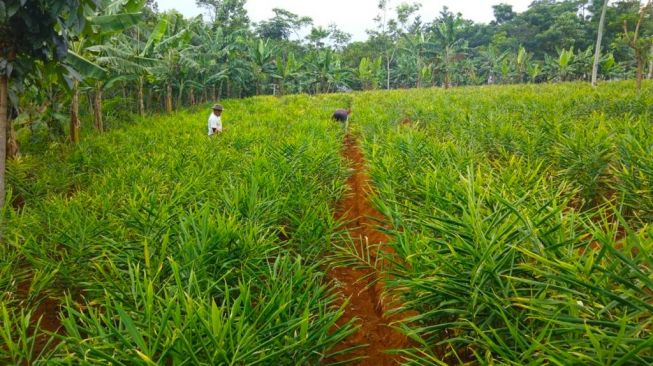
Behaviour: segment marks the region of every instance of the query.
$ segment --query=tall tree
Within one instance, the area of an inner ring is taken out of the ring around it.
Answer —
[[[628,26],[628,22],[624,20],[624,36],[628,44],[633,50],[635,54],[635,60],[637,65],[636,72],[636,87],[638,94],[641,90],[641,86],[644,70],[644,66],[647,56],[646,52],[648,52],[651,42],[651,37],[643,37],[640,33],[643,21],[646,15],[653,5],[653,0],[648,0],[639,10],[639,16],[633,33],[629,32]]]
[[[245,9],[246,0],[196,0],[197,5],[207,10],[214,25],[222,28],[229,32],[247,28],[249,27],[250,20]]]
[[[600,17],[597,37],[592,73],[592,78],[591,80],[592,86],[597,87],[598,72],[601,55],[601,49],[606,17],[609,0],[604,0]]]
[[[24,0],[4,0],[0,9],[0,207],[4,206],[5,200],[5,173],[7,116],[10,82],[20,84],[27,74],[33,73],[38,63],[57,63],[64,59],[67,54],[69,34],[83,29],[85,23],[84,9],[94,9],[96,3],[91,0],[32,0],[28,3]],[[69,74],[68,70],[62,67],[52,68],[61,76]]]
[[[514,11],[512,5],[502,3],[492,6],[495,19],[494,23],[500,25],[508,22],[514,19],[517,15]]]
[[[273,11],[275,15],[269,20],[260,22],[257,26],[257,32],[261,38],[276,40],[289,40],[291,35],[296,34],[304,27],[311,25],[313,21],[310,17],[301,17],[298,15],[284,9],[274,8]]]
[[[396,49],[395,44],[397,36],[397,24],[396,20],[392,19],[390,14],[391,6],[391,0],[379,0],[377,6],[380,12],[374,20],[377,24],[377,31],[368,31],[371,37],[373,42],[377,43],[382,50],[384,56],[386,73],[386,89],[390,89],[391,85],[392,64],[396,54]]]

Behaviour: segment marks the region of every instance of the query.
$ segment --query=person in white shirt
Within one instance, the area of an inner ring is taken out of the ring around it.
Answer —
[[[217,134],[222,133],[222,127],[221,116],[223,109],[222,105],[217,104],[212,107],[213,111],[210,116],[208,120],[208,135],[211,136]]]

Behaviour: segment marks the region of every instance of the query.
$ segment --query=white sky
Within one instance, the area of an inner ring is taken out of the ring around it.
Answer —
[[[272,18],[272,8],[283,8],[299,15],[312,17],[315,25],[327,26],[332,23],[337,24],[340,29],[353,35],[354,40],[363,40],[367,38],[365,30],[373,27],[373,19],[378,13],[377,4],[379,0],[248,0],[246,6],[251,20],[255,22]],[[488,22],[494,19],[493,15],[492,6],[501,3],[512,4],[515,11],[520,12],[525,10],[533,0],[403,0],[393,0],[391,6],[406,2],[411,3],[416,1],[422,4],[421,16],[424,21],[432,21],[443,7],[447,5],[452,12],[461,12],[465,18],[480,22]],[[195,16],[203,12],[196,5],[195,0],[157,0],[160,10],[176,9],[187,17]]]

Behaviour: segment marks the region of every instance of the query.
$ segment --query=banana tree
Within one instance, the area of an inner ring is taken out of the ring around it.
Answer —
[[[294,53],[290,52],[284,57],[281,55],[277,55],[275,63],[275,70],[271,76],[277,80],[278,95],[283,96],[286,91],[286,84],[288,80],[297,76],[302,68],[302,64],[297,61],[295,57]]]
[[[517,56],[515,60],[515,72],[516,70],[515,78],[516,83],[522,83],[524,74],[527,70],[528,64],[531,58],[531,54],[529,54],[523,46],[520,46],[518,50]]]
[[[369,59],[365,57],[360,60],[359,66],[357,70],[356,76],[361,84],[363,90],[368,90],[377,88],[379,84],[382,65],[383,61],[381,57],[378,58],[374,61],[369,60]]]
[[[162,41],[167,31],[169,19],[168,15],[163,14],[160,18],[150,34],[145,44],[140,51],[137,47],[135,54],[137,56],[138,62],[143,67],[137,76],[138,80],[138,109],[141,116],[145,116],[144,91],[144,84],[146,76],[151,74],[151,68],[155,66],[158,62],[154,50]],[[138,48],[140,45],[140,39],[137,39],[135,43]],[[137,33],[137,38],[140,38],[140,30]]]
[[[203,90],[204,99],[208,99],[206,91],[211,90],[211,100],[220,100],[223,87],[223,83],[229,79],[230,66],[229,57],[234,53],[238,53],[238,42],[234,41],[242,35],[242,31],[236,31],[231,33],[227,33],[220,27],[211,28],[203,22],[197,23],[197,28],[194,33],[198,40],[198,45],[194,47],[195,57],[198,64],[198,77],[196,80],[201,86]]]
[[[190,24],[185,23],[183,17],[179,14],[174,14],[169,17],[166,35],[159,43],[154,46],[153,53],[159,61],[151,70],[153,79],[163,84],[165,92],[165,109],[167,113],[172,113],[173,109],[173,84],[180,82],[180,76],[182,72],[182,68],[189,62],[193,55],[186,51],[191,46],[190,42],[192,35],[190,28]]]
[[[527,73],[529,77],[529,81],[532,83],[536,83],[538,78],[542,73],[542,69],[540,64],[538,63],[532,63],[528,65]]]
[[[112,71],[112,77],[126,79],[137,84],[137,93],[136,104],[139,115],[145,116],[144,89],[145,80],[151,73],[151,68],[157,65],[159,61],[153,51],[155,46],[163,39],[168,25],[168,14],[158,15],[157,23],[149,30],[148,24],[140,23],[129,32],[125,32],[114,36],[105,44],[90,47],[99,55],[95,63]],[[105,84],[104,89],[109,88]]]
[[[499,52],[495,46],[489,46],[488,48],[480,52],[480,65],[481,69],[487,77],[487,83],[492,84],[496,83],[499,76],[503,75],[502,68],[504,61],[508,55],[508,52]]]
[[[557,76],[560,81],[567,81],[570,75],[572,75],[573,70],[572,69],[573,62],[575,55],[574,50],[575,49],[571,48],[567,50],[565,49],[559,51],[559,54],[557,62],[557,66],[558,70],[557,69],[558,76]]]
[[[422,32],[414,34],[412,33],[403,33],[403,45],[400,50],[414,58],[413,67],[414,65],[415,85],[418,88],[422,87],[423,83],[423,70],[427,65],[428,51],[433,45],[430,41],[430,36]]]
[[[260,95],[262,91],[262,88],[268,77],[272,71],[274,56],[275,52],[273,47],[268,40],[259,39],[258,42],[251,44],[249,51],[250,51],[249,56],[256,87],[256,95]]]
[[[457,62],[463,60],[466,56],[464,52],[467,44],[463,38],[459,38],[459,30],[462,25],[462,19],[451,14],[445,13],[435,27],[435,34],[437,43],[440,47],[440,52],[438,57],[439,67],[443,74],[444,79],[443,84],[445,88],[451,87],[452,73]]]
[[[347,70],[343,69],[341,62],[335,53],[330,49],[314,51],[308,61],[307,66],[309,69],[310,81],[316,94],[323,93],[329,93],[339,87],[344,87],[348,86],[350,76]]]
[[[86,16],[87,21],[84,29],[74,42],[68,52],[67,63],[78,73],[72,89],[72,97],[70,117],[71,123],[70,134],[72,143],[76,143],[80,141],[79,100],[79,83],[82,81],[94,87],[94,97],[93,104],[95,128],[100,132],[104,130],[102,115],[102,93],[110,75],[105,67],[101,64],[103,59],[97,59],[101,56],[99,47],[109,42],[110,37],[138,23],[141,18],[140,13],[134,12],[141,9],[144,4],[144,0],[118,0],[114,1],[101,3],[99,10]],[[105,61],[118,59],[108,57]],[[104,66],[112,66],[110,62]]]
[[[198,61],[200,58],[192,47],[188,47],[183,50],[180,59],[180,67],[176,84],[178,88],[177,101],[177,106],[184,106],[183,99],[184,94],[188,88],[189,99],[194,99],[194,91],[200,84],[194,81],[198,79],[201,72],[202,74],[201,65]],[[194,100],[190,102],[194,105]]]
[[[466,56],[461,50],[466,43],[461,39],[449,44],[445,44],[440,54],[437,59],[439,66],[444,78],[443,83],[444,88],[447,89],[451,87],[452,83],[452,73],[454,72],[456,63],[464,59]]]
[[[573,48],[558,50],[558,58],[554,58],[548,55],[545,55],[544,62],[546,66],[549,79],[559,81],[567,81],[573,73],[574,59],[575,55]]]

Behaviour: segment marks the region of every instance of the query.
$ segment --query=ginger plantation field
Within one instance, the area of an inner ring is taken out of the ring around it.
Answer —
[[[390,285],[401,290],[407,308],[419,313],[402,326],[419,346],[404,352],[412,365],[471,362],[475,364],[641,365],[653,364],[653,256],[653,101],[650,86],[641,98],[634,95],[630,83],[604,85],[598,92],[583,84],[541,86],[468,88],[451,91],[421,91],[360,95],[356,101],[356,129],[363,138],[371,174],[378,193],[376,203],[387,218],[398,260],[388,274]]]
[[[346,309],[337,299],[337,285],[327,279],[328,268],[343,265],[377,269],[388,297],[397,298],[408,317],[392,326],[412,338],[411,347],[397,351],[408,365],[457,364],[527,364],[644,365],[653,363],[653,247],[653,85],[646,83],[641,96],[635,95],[633,82],[604,84],[597,89],[581,84],[475,87],[446,90],[425,89],[224,101],[225,134],[211,140],[206,135],[207,109],[141,119],[103,135],[87,136],[79,146],[52,144],[47,150],[9,162],[10,207],[4,208],[0,257],[0,363],[47,365],[317,365],[332,357],[333,349],[357,329],[355,323],[334,327]],[[334,109],[351,105],[350,131],[364,151],[375,206],[387,219],[378,225],[389,237],[384,261],[357,252],[333,212],[346,193],[350,164],[341,154],[345,130],[328,118]]]
[[[206,135],[207,110],[139,121],[135,126],[88,138],[77,148],[55,146],[43,155],[25,157],[11,164],[11,182],[16,208],[5,210],[4,242],[0,254],[0,364],[41,364],[136,365],[171,364],[180,365],[317,364],[331,346],[350,332],[350,328],[327,332],[340,316],[340,309],[331,307],[331,295],[323,278],[323,256],[335,232],[331,206],[342,194],[347,172],[339,157],[342,131],[322,116],[335,106],[325,102],[322,110],[308,97],[290,97],[281,101],[269,98],[225,103],[228,121],[224,135],[210,140]],[[41,324],[35,319],[45,314]]]

